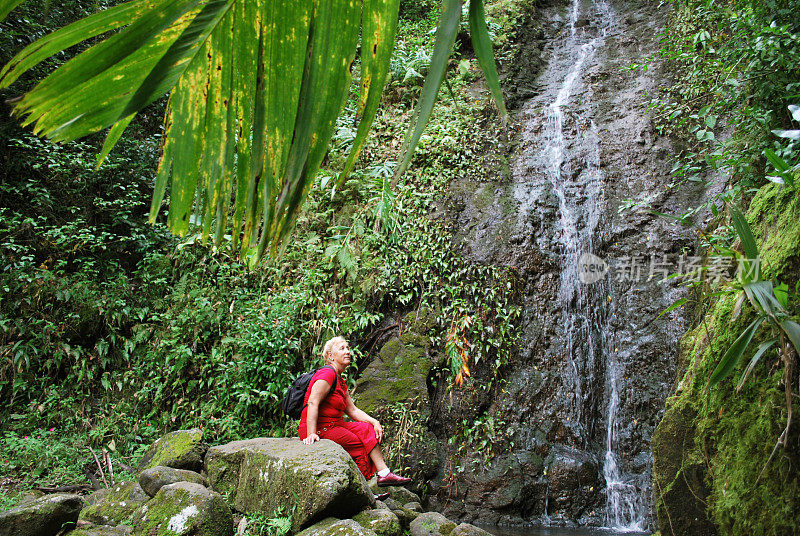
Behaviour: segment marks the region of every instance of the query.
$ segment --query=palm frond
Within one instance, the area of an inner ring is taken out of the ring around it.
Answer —
[[[157,172],[149,220],[155,220],[169,191],[168,226],[179,235],[187,234],[191,220],[199,223],[203,240],[221,241],[231,226],[232,242],[243,258],[258,259],[267,251],[275,252],[286,237],[319,169],[350,86],[351,70],[361,33],[362,71],[358,108],[359,126],[342,178],[352,169],[374,119],[387,75],[397,27],[399,0],[133,0],[80,20],[43,38],[22,50],[0,72],[0,89],[9,87],[25,72],[57,52],[108,32],[116,32],[66,62],[22,97],[13,111],[38,134],[65,143],[112,126],[98,159],[100,165],[137,112],[168,92],[163,153]],[[445,8],[436,40],[433,63],[399,169],[404,170],[426,124],[445,71],[460,19],[460,0],[443,0]],[[0,20],[22,1],[0,0]],[[488,41],[483,42],[481,55],[484,68]],[[496,98],[502,98],[489,80]]]

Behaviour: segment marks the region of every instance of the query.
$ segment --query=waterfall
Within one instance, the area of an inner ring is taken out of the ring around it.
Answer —
[[[590,439],[595,435],[596,416],[603,401],[596,399],[597,385],[602,385],[607,409],[603,469],[606,485],[605,527],[620,531],[641,531],[646,528],[647,504],[644,486],[636,486],[633,476],[627,477],[619,466],[616,416],[620,401],[620,366],[610,345],[607,326],[611,297],[610,285],[605,279],[589,284],[581,283],[578,259],[584,254],[594,254],[595,237],[605,209],[598,129],[591,119],[569,112],[570,100],[583,82],[582,76],[603,43],[614,21],[610,6],[601,0],[591,1],[594,28],[578,25],[582,7],[581,0],[573,0],[569,16],[569,32],[555,49],[552,61],[569,67],[550,103],[543,107],[545,116],[541,150],[530,158],[534,165],[542,171],[557,199],[562,263],[559,292],[569,380],[572,385],[572,419],[583,448],[588,448]],[[523,185],[514,192],[525,212],[530,203]],[[575,136],[568,139],[565,133],[565,118],[575,122]],[[582,153],[572,152],[576,146]]]

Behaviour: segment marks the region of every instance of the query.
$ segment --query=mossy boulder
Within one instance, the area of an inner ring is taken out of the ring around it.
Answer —
[[[69,536],[127,536],[131,534],[133,530],[133,527],[125,525],[114,526],[106,525],[100,525],[88,524],[85,526],[80,526],[76,529],[68,533]]]
[[[85,503],[83,499],[77,495],[61,493],[57,494],[47,495],[31,501],[27,501],[16,507],[0,513],[0,536],[54,536],[65,527],[73,526],[78,519],[79,514]]]
[[[331,517],[323,520],[297,534],[297,536],[376,536],[376,533],[364,527],[352,519],[347,519],[341,520]]]
[[[288,511],[293,512],[292,529],[297,531],[316,521],[331,516],[348,517],[374,504],[374,497],[367,484],[351,457],[341,446],[329,440],[322,440],[312,445],[305,445],[298,439],[276,438],[260,438],[235,442],[210,448],[206,457],[206,472],[212,488],[229,495],[233,506],[239,511],[249,514],[260,514],[269,517]]]
[[[386,508],[378,509],[366,510],[356,515],[353,520],[380,536],[399,536],[401,529],[400,521],[397,516],[390,510]]]
[[[415,493],[403,487],[399,486],[378,487],[375,479],[370,480],[370,487],[374,494],[378,494],[388,492],[390,498],[398,504],[401,505],[412,502],[421,502],[420,497]]]
[[[199,428],[189,430],[180,430],[169,433],[159,439],[150,446],[138,464],[137,473],[158,466],[165,466],[180,469],[185,469],[198,472],[202,470],[204,457],[208,447],[202,440],[203,433]]]
[[[87,505],[81,512],[79,518],[97,525],[117,525],[123,522],[150,498],[137,482],[121,482],[107,489],[100,490],[86,497]]]
[[[461,523],[452,530],[450,536],[491,536],[490,533],[474,525],[467,523]]]
[[[435,314],[431,309],[421,308],[418,314],[411,312],[403,319],[401,334],[385,343],[375,359],[366,367],[357,383],[354,396],[356,405],[370,414],[376,413],[380,408],[414,400],[427,400],[427,378],[434,361],[430,355],[431,343],[430,335],[435,325]]]
[[[703,463],[689,461],[685,452],[691,450],[695,440],[697,411],[692,405],[681,399],[673,397],[668,401],[666,413],[655,430],[651,443],[654,455],[653,478],[656,497],[656,513],[659,526],[665,536],[680,536],[688,534],[715,534],[716,532],[705,511],[708,492],[705,483],[705,471]]]
[[[141,472],[137,479],[144,492],[151,497],[155,496],[162,486],[179,482],[191,482],[208,487],[208,480],[197,472],[163,466],[156,466]]]
[[[410,525],[409,530],[411,536],[450,536],[457,525],[438,512],[427,512],[422,514],[412,521]]]
[[[407,530],[412,522],[420,515],[421,511],[416,509],[408,508],[404,505],[398,504],[394,499],[389,498],[382,502],[384,502],[385,507],[391,510],[397,517],[403,530]],[[417,505],[420,503],[405,503],[409,505]]]
[[[233,532],[233,521],[232,512],[222,496],[198,484],[187,482],[180,482],[163,486],[154,498],[138,509],[133,516],[134,536],[231,536]]]

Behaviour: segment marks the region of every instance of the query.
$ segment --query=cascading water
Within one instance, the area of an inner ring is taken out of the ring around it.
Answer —
[[[619,466],[616,417],[620,401],[620,368],[609,342],[607,325],[611,290],[604,278],[591,284],[581,283],[578,259],[583,255],[593,253],[595,238],[605,210],[603,199],[603,176],[600,166],[600,147],[597,127],[591,119],[572,112],[567,118],[575,123],[574,136],[569,138],[565,132],[565,114],[586,69],[605,40],[614,20],[610,7],[605,2],[591,1],[594,27],[578,25],[582,7],[581,0],[573,0],[569,22],[569,33],[555,48],[552,62],[567,62],[571,64],[550,103],[544,106],[544,128],[539,140],[533,140],[531,163],[541,169],[557,199],[562,263],[559,292],[562,314],[566,354],[573,393],[572,415],[577,439],[586,449],[593,436],[597,412],[603,401],[597,399],[595,382],[603,382],[607,412],[603,472],[606,483],[606,503],[605,526],[622,531],[640,531],[646,528],[647,507],[643,489],[633,483],[633,477],[626,477]],[[529,202],[525,184],[518,184],[515,194],[523,208]]]

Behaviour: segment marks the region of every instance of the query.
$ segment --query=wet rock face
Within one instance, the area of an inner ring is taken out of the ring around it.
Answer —
[[[503,393],[488,408],[505,417],[507,428],[514,430],[515,449],[527,459],[509,455],[475,465],[477,472],[442,472],[434,487],[440,507],[451,517],[507,522],[541,521],[545,515],[565,524],[629,525],[630,519],[615,519],[606,504],[606,481],[613,481],[637,511],[642,530],[650,523],[651,438],[675,374],[679,338],[686,329],[682,311],[657,316],[682,295],[676,281],[659,283],[667,274],[680,271],[680,254],[693,248],[694,237],[668,219],[652,213],[679,214],[703,193],[686,188],[664,192],[670,181],[672,144],[656,134],[646,108],[666,76],[655,63],[646,70],[623,70],[655,52],[664,14],[650,2],[621,0],[580,4],[573,22],[571,5],[556,3],[541,7],[546,45],[540,49],[547,65],[536,79],[536,91],[516,115],[520,133],[505,157],[509,164],[487,172],[481,181],[462,179],[452,184],[450,205],[459,248],[474,261],[514,266],[523,280],[521,341]],[[598,282],[583,282],[577,268],[583,253],[596,254],[607,270]],[[647,209],[621,209],[639,202]]]

